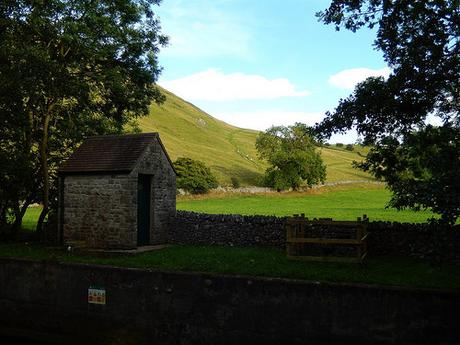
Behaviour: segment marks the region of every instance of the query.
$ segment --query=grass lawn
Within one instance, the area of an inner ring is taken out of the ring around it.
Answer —
[[[335,220],[353,220],[365,214],[369,217],[371,221],[376,220],[407,222],[424,222],[433,215],[430,211],[424,211],[416,212],[407,210],[399,211],[392,209],[385,209],[386,204],[390,198],[391,194],[383,185],[367,184],[361,185],[328,187],[312,190],[307,193],[292,193],[248,195],[238,194],[211,194],[203,196],[187,196],[178,198],[177,209],[216,214],[272,215],[283,216],[305,213],[307,217],[331,217]]]
[[[0,257],[17,257],[68,262],[76,262],[111,265],[125,267],[151,268],[182,271],[195,271],[215,273],[235,274],[253,276],[277,277],[321,281],[363,283],[431,288],[460,289],[460,265],[445,265],[438,267],[409,258],[394,258],[382,257],[370,258],[364,265],[350,264],[301,262],[287,260],[284,251],[275,249],[259,248],[246,248],[215,246],[173,246],[164,249],[132,256],[108,257],[104,258],[86,255],[69,254],[61,250],[21,244],[8,245],[2,244],[0,248]]]
[[[39,217],[42,209],[41,207],[29,207],[26,212],[23,218],[22,224],[22,228],[25,230],[34,231]]]

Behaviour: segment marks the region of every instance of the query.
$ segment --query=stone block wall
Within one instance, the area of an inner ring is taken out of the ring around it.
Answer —
[[[114,345],[183,344],[220,345],[245,344],[276,345],[280,344],[313,345],[346,344],[413,345],[457,345],[459,341],[458,312],[460,308],[460,295],[458,291],[445,291],[422,289],[387,287],[376,285],[310,282],[306,281],[182,272],[171,272],[70,263],[7,259],[0,258],[0,341],[2,332],[32,337],[45,343]],[[106,290],[106,305],[88,304],[88,290],[92,285]]]
[[[96,175],[68,175],[64,177],[63,185],[64,191],[64,210],[63,239],[65,244],[71,241],[84,241],[88,247],[111,248],[135,248],[137,244],[137,181],[135,177],[127,175]]]

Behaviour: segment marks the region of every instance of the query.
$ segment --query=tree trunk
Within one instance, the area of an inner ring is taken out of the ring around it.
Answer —
[[[17,239],[22,226],[22,221],[27,209],[31,203],[32,198],[29,196],[24,202],[22,206],[19,206],[19,202],[17,205],[14,210],[15,217],[15,221],[12,228],[13,231],[12,236],[15,239]]]
[[[13,224],[12,223],[11,234],[11,238],[13,239],[17,239],[19,234],[19,233],[22,223],[21,208],[19,204],[19,201],[17,201],[15,205],[13,210],[15,218],[15,220]]]
[[[38,235],[40,239],[44,239],[43,223],[45,218],[49,211],[49,178],[48,155],[47,153],[48,149],[48,135],[49,125],[51,117],[51,112],[52,106],[48,106],[48,110],[43,119],[43,132],[42,139],[40,143],[40,161],[41,169],[43,184],[43,208],[38,220],[36,230]]]

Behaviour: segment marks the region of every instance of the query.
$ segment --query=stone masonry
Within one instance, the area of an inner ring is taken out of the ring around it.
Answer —
[[[158,136],[153,138],[130,171],[125,173],[113,172],[82,173],[76,172],[61,174],[61,228],[64,243],[79,243],[91,248],[112,248],[129,249],[137,247],[137,182],[138,174],[151,175],[150,210],[150,244],[157,244],[166,242],[167,233],[175,217],[176,203],[176,188],[175,173]]]

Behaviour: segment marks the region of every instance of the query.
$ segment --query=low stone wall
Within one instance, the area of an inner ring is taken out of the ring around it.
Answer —
[[[326,283],[180,272],[170,272],[88,265],[13,259],[0,259],[0,342],[2,334],[27,337],[60,344],[137,345],[150,344],[198,344],[202,345],[237,344],[293,344],[324,345],[328,344],[457,345],[459,341],[458,312],[460,308],[460,292],[397,288],[376,286]],[[88,288],[93,286],[106,291],[106,305],[88,304]]]
[[[286,239],[284,225],[287,217],[261,216],[224,215],[198,213],[185,211],[177,211],[174,225],[169,234],[169,242],[179,244],[208,245],[253,246],[264,246],[284,248]],[[460,228],[449,230],[424,224],[381,222],[370,222],[368,226],[368,250],[370,255],[411,255],[451,261],[460,261]]]
[[[460,262],[460,226],[458,225],[453,228],[448,228],[426,224],[420,224],[389,222],[370,222],[368,227],[369,237],[368,243],[370,253],[378,255],[409,255],[421,258],[425,258],[437,261],[443,261]]]
[[[285,240],[284,224],[286,218],[280,218],[272,216],[259,216],[227,215],[206,214],[184,211],[177,211],[175,225],[172,229],[171,228],[169,242],[178,244],[219,245],[242,246],[268,246],[277,247],[284,246]]]

